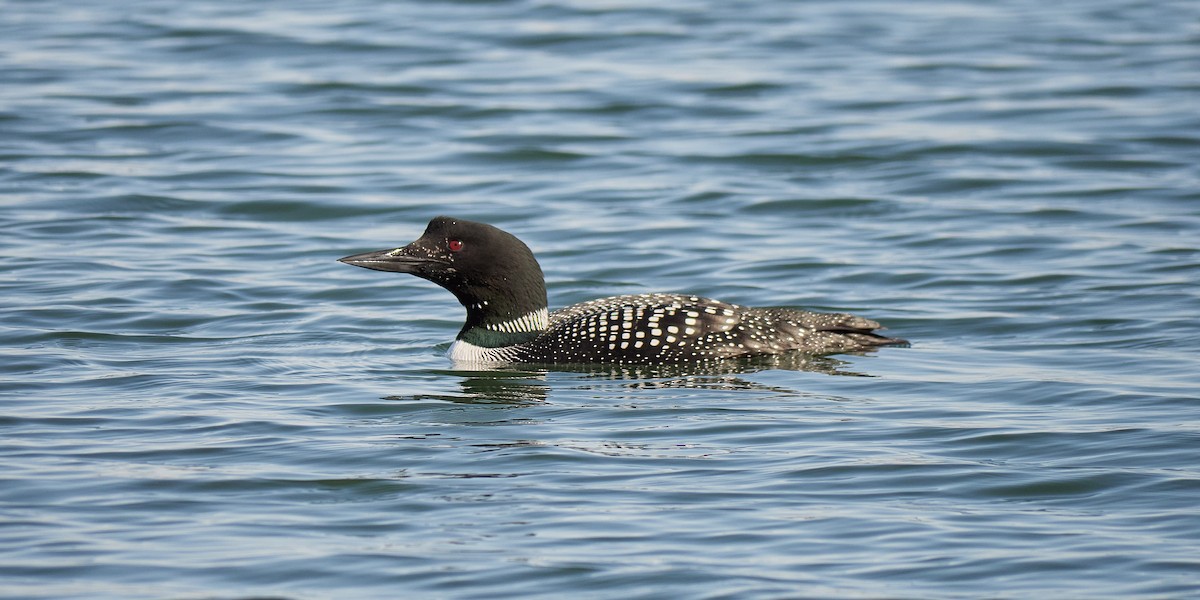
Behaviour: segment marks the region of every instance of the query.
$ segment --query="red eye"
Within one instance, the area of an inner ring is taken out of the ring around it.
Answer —
[[[463,247],[463,241],[455,239],[452,239],[447,242],[448,249],[452,252],[459,252]]]

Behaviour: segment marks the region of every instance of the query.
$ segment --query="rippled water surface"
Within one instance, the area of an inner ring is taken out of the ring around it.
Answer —
[[[5,1],[0,1],[0,590],[2,598],[393,598],[1194,597],[1200,590],[1200,8],[1192,1],[784,2],[518,0],[502,2]],[[437,213],[488,221],[518,234],[540,255],[554,307],[620,292],[685,291],[744,304],[850,311],[880,320],[914,347],[819,359],[786,370],[752,365],[720,371],[458,372],[443,355],[464,314],[447,292],[413,277],[351,269],[336,257],[410,242]]]

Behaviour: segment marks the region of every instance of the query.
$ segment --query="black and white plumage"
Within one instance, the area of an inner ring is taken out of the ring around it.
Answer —
[[[781,354],[791,352],[816,355],[870,350],[882,346],[907,344],[904,340],[879,335],[877,322],[845,313],[820,313],[784,308],[750,308],[697,296],[662,293],[618,296],[589,301],[549,313],[543,273],[533,254],[521,240],[491,225],[447,217],[435,217],[420,238],[404,247],[352,255],[338,260],[345,263],[375,270],[409,273],[438,284],[454,294],[467,311],[466,321],[448,354],[455,362],[497,364],[527,363],[556,364],[568,363],[702,365],[734,358]]]

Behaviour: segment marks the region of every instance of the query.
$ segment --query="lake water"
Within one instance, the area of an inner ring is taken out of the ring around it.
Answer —
[[[1190,1],[804,2],[541,0],[435,2],[5,1],[0,13],[0,598],[103,598],[1186,598],[1200,593],[1200,3]],[[436,214],[488,221],[521,236],[541,258],[554,307],[607,295],[678,290],[745,304],[849,311],[879,320],[914,346],[815,361],[796,369],[739,368],[720,371],[457,372],[443,355],[464,314],[448,292],[413,277],[348,268],[336,257],[410,242]]]

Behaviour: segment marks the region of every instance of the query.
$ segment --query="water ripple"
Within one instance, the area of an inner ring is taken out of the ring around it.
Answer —
[[[1200,245],[1196,8],[1192,2],[804,3],[373,2],[260,4],[139,0],[120,6],[86,2],[6,2],[0,30],[0,397],[0,596],[16,598],[309,597],[557,597],[567,594],[647,597],[973,597],[1192,597],[1200,587],[1195,363]],[[521,235],[541,258],[554,307],[620,292],[687,291],[745,304],[851,311],[879,319],[915,345],[868,355],[740,364],[705,372],[656,368],[453,371],[442,355],[463,320],[461,306],[428,282],[343,268],[336,256],[409,242],[435,213],[489,221]]]

